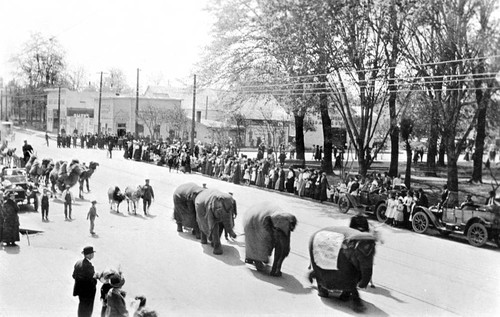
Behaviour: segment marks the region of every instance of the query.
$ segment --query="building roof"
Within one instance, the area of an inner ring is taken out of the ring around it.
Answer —
[[[170,98],[169,91],[168,93],[168,88],[163,86],[148,86],[144,94],[145,97],[149,97],[156,98],[154,97],[166,98]]]

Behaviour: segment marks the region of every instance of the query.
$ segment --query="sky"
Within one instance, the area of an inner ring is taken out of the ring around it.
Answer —
[[[13,66],[9,61],[13,54],[20,51],[22,44],[29,40],[32,33],[39,32],[48,38],[55,37],[66,51],[66,59],[69,66],[85,68],[91,82],[99,82],[99,72],[115,68],[122,69],[130,86],[135,87],[137,67],[140,69],[141,90],[145,89],[142,84],[160,77],[163,85],[171,84],[178,87],[180,83],[190,84],[195,64],[199,59],[204,46],[209,43],[209,34],[212,20],[205,8],[209,0],[39,0],[0,0],[0,17],[0,75],[6,84],[12,77]]]

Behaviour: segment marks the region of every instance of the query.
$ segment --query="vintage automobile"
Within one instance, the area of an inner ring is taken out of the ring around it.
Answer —
[[[412,224],[413,230],[418,233],[425,233],[430,226],[436,228],[441,234],[446,235],[453,233],[457,233],[465,235],[469,243],[474,246],[479,247],[483,246],[489,240],[493,240],[500,248],[500,206],[474,205],[467,205],[462,208],[454,207],[456,208],[447,207],[440,209],[435,205],[429,208],[421,207],[413,211]]]
[[[3,167],[1,170],[1,181],[3,186],[7,185],[10,191],[14,191],[16,193],[15,200],[19,203],[23,203],[27,198],[27,193],[29,185],[28,177],[24,168],[13,168]]]
[[[347,193],[340,193],[338,200],[339,208],[342,213],[347,213],[350,208],[363,208],[367,212],[372,214],[376,217],[379,222],[384,222],[387,220],[386,213],[386,203],[388,196],[388,191],[381,188],[377,188],[376,190],[371,191],[359,190],[358,195],[354,195]],[[399,185],[391,189],[397,191],[401,191],[407,189],[403,185]]]

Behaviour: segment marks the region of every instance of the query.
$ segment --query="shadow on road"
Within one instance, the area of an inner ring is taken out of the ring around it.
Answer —
[[[375,288],[371,288],[371,287],[365,289],[364,292],[371,293],[383,296],[389,298],[390,298],[398,302],[399,303],[405,303],[405,301],[403,301],[398,298],[393,296],[389,290],[379,285],[378,284]]]
[[[126,215],[125,214],[120,212],[110,211],[110,214],[117,216],[126,217],[128,216]]]
[[[366,307],[366,312],[358,314],[351,309],[350,301],[343,301],[337,298],[333,297],[328,298],[321,298],[321,301],[327,306],[331,307],[332,309],[339,310],[347,314],[352,315],[380,316],[389,316],[388,314],[369,302],[363,301]]]
[[[254,269],[251,270],[251,273],[258,279],[265,282],[281,287],[280,291],[284,291],[293,294],[307,294],[311,293],[312,289],[313,288],[309,287],[305,288],[295,277],[291,275],[283,272],[281,277],[274,277],[269,275],[270,269],[268,265],[265,272],[261,272]]]
[[[234,247],[222,244],[223,251],[223,255],[217,255],[213,254],[213,247],[211,247],[210,244],[203,245],[202,243],[203,252],[208,255],[215,258],[215,259],[219,260],[228,265],[235,266],[239,266],[244,265],[244,262],[240,259],[240,255],[238,250]]]
[[[19,254],[21,249],[19,245],[14,245],[16,246],[3,246],[3,250],[8,254]],[[18,241],[17,243],[19,243]]]

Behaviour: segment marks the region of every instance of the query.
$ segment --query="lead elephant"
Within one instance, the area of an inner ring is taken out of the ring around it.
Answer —
[[[290,242],[291,232],[295,229],[297,222],[296,217],[292,214],[283,212],[279,206],[267,202],[254,204],[246,213],[244,218],[245,246],[246,255],[245,260],[246,263],[255,264],[256,268],[260,271],[264,269],[264,263],[269,263],[269,258],[273,250],[275,249],[273,265],[270,274],[272,276],[281,276],[281,267],[284,260],[289,254],[290,250]]]
[[[309,280],[316,279],[318,290],[318,295],[322,297],[328,297],[330,292],[336,293],[342,300],[350,300],[353,310],[360,313],[366,309],[359,296],[358,287],[365,288],[371,279],[373,271],[373,263],[375,252],[376,237],[372,233],[362,232],[346,227],[329,227],[317,231],[312,237],[310,241],[309,248],[312,270],[309,275]]]
[[[219,191],[215,189],[206,189],[198,194],[195,200],[196,217],[201,233],[201,244],[207,244],[207,236],[214,248],[213,253],[218,255],[223,253],[220,240],[220,236],[222,232],[221,225],[232,238],[236,238],[236,235],[233,230],[234,224],[234,216],[236,213],[236,202],[230,194]]]
[[[188,227],[193,229],[193,233],[198,240],[201,237],[196,217],[195,200],[199,193],[203,191],[205,188],[197,185],[197,184],[190,182],[181,185],[177,187],[173,194],[174,210],[174,218],[177,224],[177,232],[183,232],[183,226]]]

